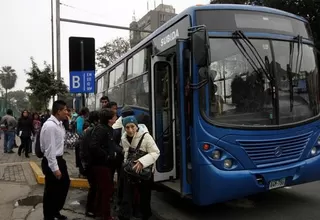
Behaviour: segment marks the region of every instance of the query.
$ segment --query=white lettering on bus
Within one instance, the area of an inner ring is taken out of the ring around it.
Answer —
[[[161,40],[161,47],[162,47],[174,40],[178,38],[179,36],[179,31],[177,28],[176,30],[171,33],[170,33],[163,38]]]

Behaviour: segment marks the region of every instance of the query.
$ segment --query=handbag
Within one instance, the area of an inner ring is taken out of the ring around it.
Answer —
[[[141,180],[150,180],[153,174],[153,165],[151,165],[147,167],[142,169],[140,173],[137,173],[133,168],[136,163],[134,162],[147,154],[149,153],[140,150],[140,147],[144,137],[147,132],[143,134],[136,148],[132,148],[130,147],[128,151],[128,156],[126,161],[123,166],[123,169],[128,176],[130,177],[134,177]]]
[[[70,131],[66,132],[65,140],[65,144],[67,147],[68,148],[74,148],[76,144],[79,139],[79,135],[77,133],[69,132]]]

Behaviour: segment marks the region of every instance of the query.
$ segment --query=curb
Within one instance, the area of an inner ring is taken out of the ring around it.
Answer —
[[[36,179],[37,183],[43,185],[45,184],[45,177],[40,168],[35,162],[31,161],[30,163],[29,161],[30,166],[32,169]],[[89,185],[87,179],[74,178],[70,178],[70,187],[77,188],[89,188]]]

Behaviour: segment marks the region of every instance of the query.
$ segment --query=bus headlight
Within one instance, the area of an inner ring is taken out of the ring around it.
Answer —
[[[233,163],[231,159],[225,159],[224,162],[224,168],[229,169],[233,166]]]
[[[219,160],[221,157],[221,151],[219,150],[214,150],[212,154],[212,158],[215,160]]]
[[[312,156],[316,155],[317,151],[317,147],[313,147],[311,150],[311,154]]]

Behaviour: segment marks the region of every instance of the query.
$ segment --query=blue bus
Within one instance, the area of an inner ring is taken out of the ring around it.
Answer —
[[[234,199],[279,188],[306,183],[320,179],[320,168],[319,76],[315,49],[312,34],[308,23],[305,19],[283,11],[259,6],[214,4],[190,7],[173,18],[151,34],[102,73],[97,76],[96,106],[99,107],[99,99],[104,95],[117,102],[120,108],[129,104],[138,115],[143,113],[151,118],[149,128],[161,151],[161,155],[156,164],[155,181],[179,193],[185,198],[191,198],[196,205],[207,205]]]

